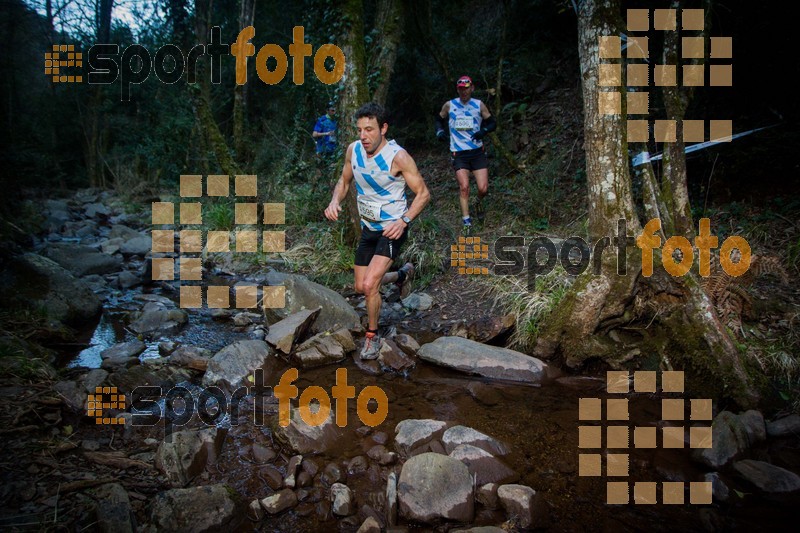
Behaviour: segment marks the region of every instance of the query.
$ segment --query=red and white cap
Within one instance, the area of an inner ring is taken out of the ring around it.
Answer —
[[[457,87],[463,87],[467,88],[472,86],[473,83],[471,78],[468,76],[463,76],[458,79],[457,83]]]

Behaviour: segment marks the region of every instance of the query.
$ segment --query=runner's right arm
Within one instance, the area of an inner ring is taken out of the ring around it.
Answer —
[[[355,143],[351,143],[348,147],[341,176],[336,185],[333,192],[331,201],[324,212],[326,218],[332,221],[338,220],[338,215],[341,210],[341,202],[345,199],[354,176],[353,175],[351,160],[353,149]]]
[[[445,131],[447,124],[446,120],[449,114],[449,101],[446,101],[439,113],[435,116],[436,128],[436,138],[442,141],[447,141],[447,135]]]
[[[312,132],[312,137],[315,138],[331,135],[329,134],[333,133],[329,131],[327,132],[323,131],[321,119],[318,119],[316,123]]]

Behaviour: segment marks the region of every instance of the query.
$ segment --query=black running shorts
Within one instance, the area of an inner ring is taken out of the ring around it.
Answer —
[[[407,227],[399,239],[389,239],[382,234],[382,231],[374,231],[362,227],[362,231],[359,243],[355,253],[355,266],[368,266],[373,256],[376,255],[387,257],[393,260],[399,256],[401,248],[407,239],[408,231]]]
[[[453,169],[457,171],[463,169],[471,170],[472,171],[488,168],[488,160],[482,147],[476,149],[453,152],[451,157],[452,161]]]

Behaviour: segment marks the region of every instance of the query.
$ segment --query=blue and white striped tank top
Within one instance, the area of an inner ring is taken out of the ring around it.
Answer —
[[[390,174],[393,159],[402,148],[394,140],[390,141],[373,157],[369,158],[360,140],[355,142],[351,161],[356,187],[362,226],[375,231],[382,231],[387,224],[400,218],[407,210],[407,201],[405,193],[405,181],[402,175],[395,177]]]
[[[471,136],[480,129],[482,118],[480,109],[481,101],[476,99],[471,99],[465,104],[461,102],[460,98],[456,98],[450,101],[449,118],[450,142],[450,148],[451,152],[456,152],[481,148],[484,142],[471,140]]]

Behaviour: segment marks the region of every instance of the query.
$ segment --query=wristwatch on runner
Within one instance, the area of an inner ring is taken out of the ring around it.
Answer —
[[[412,221],[410,218],[404,215],[401,218],[402,221],[409,227]]]

